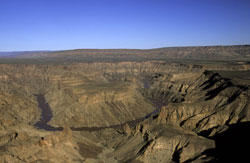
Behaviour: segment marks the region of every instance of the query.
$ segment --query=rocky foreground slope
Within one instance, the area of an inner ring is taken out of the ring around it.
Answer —
[[[250,95],[248,79],[246,76],[243,84],[234,82],[235,79],[225,78],[217,71],[226,70],[230,73],[248,73],[250,68],[245,63],[241,65],[201,65],[158,62],[128,62],[106,63],[94,62],[96,63],[79,63],[64,65],[0,64],[0,159],[4,162],[149,162],[194,162],[223,161],[227,159],[248,159],[240,146],[235,146],[237,139],[244,140],[246,146],[249,142],[245,137],[241,138],[233,132],[236,139],[230,139],[230,132],[235,131],[244,136],[244,130],[249,129],[250,113],[249,97]],[[34,124],[39,121],[41,112],[35,94],[43,94],[54,115],[48,124],[55,127],[64,127],[64,131],[47,131],[36,128]],[[163,107],[151,115],[147,115],[157,109],[159,102]],[[137,118],[150,117],[136,124]],[[70,127],[78,128],[85,127],[78,131],[71,131]],[[92,127],[104,127],[94,131],[88,131]],[[124,124],[116,128],[110,126]],[[133,125],[125,123],[134,121]],[[231,141],[225,143],[225,139]],[[223,151],[227,152],[226,156]]]

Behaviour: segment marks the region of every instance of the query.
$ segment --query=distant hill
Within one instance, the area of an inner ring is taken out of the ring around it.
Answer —
[[[219,59],[222,60],[250,60],[250,45],[236,45],[234,46],[210,46],[188,47],[171,47],[152,49],[144,49],[146,50],[140,49],[82,49],[70,50],[47,52],[49,51],[43,52],[23,52],[9,53],[8,55],[12,57],[23,58],[74,58],[74,59],[78,58],[80,59],[85,58],[98,59],[102,58],[127,59],[182,59],[213,60]]]
[[[17,51],[13,52],[0,52],[0,58],[23,58],[27,57],[27,58],[39,56],[44,55],[51,52],[52,51]]]

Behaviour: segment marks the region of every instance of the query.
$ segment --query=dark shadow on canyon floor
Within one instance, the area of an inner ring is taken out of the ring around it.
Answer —
[[[229,128],[224,132],[215,136],[211,137],[211,139],[215,140],[216,145],[215,149],[208,150],[203,153],[207,155],[215,158],[217,159],[213,162],[249,162],[250,160],[249,154],[250,138],[250,122],[241,122],[243,123],[232,124],[234,125],[229,125]]]

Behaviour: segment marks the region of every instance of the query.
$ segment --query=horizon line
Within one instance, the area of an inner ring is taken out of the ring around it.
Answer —
[[[176,46],[167,46],[163,47],[147,48],[83,48],[69,49],[65,49],[49,50],[27,50],[5,51],[0,51],[0,53],[7,53],[24,52],[48,52],[65,51],[82,50],[150,50],[166,48],[178,48],[195,47],[221,47],[240,46],[250,46],[250,44],[230,44],[228,45],[192,45]]]

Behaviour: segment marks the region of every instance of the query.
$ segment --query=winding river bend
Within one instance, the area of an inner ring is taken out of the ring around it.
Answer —
[[[36,96],[38,102],[38,106],[41,110],[41,116],[40,120],[36,123],[34,125],[36,128],[41,129],[48,131],[62,131],[63,129],[63,127],[55,127],[48,124],[48,123],[52,118],[53,116],[52,111],[49,105],[46,101],[43,94],[37,94],[33,95]],[[104,127],[71,127],[71,130],[74,131],[95,131],[102,130],[108,128],[112,128],[119,129],[123,128],[125,124],[127,124],[132,127],[139,123],[140,122],[150,117],[150,116],[159,112],[159,110],[164,104],[151,98],[145,97],[146,98],[155,106],[156,110],[148,114],[143,117],[139,118],[135,120],[125,122],[121,124]],[[150,81],[147,80],[143,81],[145,90],[146,89],[149,88],[149,82]]]
[[[54,127],[47,124],[52,118],[53,116],[52,111],[50,107],[46,101],[44,97],[44,95],[40,94],[36,94],[33,96],[36,96],[38,102],[38,106],[41,110],[41,116],[40,120],[36,123],[35,122],[34,126],[40,129],[43,129],[47,131],[60,131],[64,129],[61,127]]]

